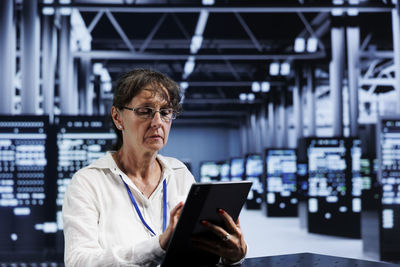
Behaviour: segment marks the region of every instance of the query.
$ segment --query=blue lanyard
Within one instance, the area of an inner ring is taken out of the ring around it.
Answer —
[[[134,206],[136,211],[144,226],[155,236],[156,236],[156,234],[146,222],[143,217],[137,204],[137,203],[134,198],[131,191],[128,186],[123,179],[121,175],[120,176],[120,177],[123,182],[124,183],[132,203]],[[163,232],[164,232],[166,228],[167,214],[167,194],[166,179],[164,179],[163,184]]]

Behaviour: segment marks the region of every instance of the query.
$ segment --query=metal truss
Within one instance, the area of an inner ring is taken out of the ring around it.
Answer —
[[[381,2],[372,2],[362,3],[355,5],[344,4],[339,6],[331,4],[304,4],[284,3],[280,5],[264,3],[257,5],[234,5],[230,3],[213,6],[194,5],[160,4],[133,5],[123,4],[86,4],[72,3],[68,5],[64,5],[56,3],[50,4],[42,4],[43,7],[51,7],[55,8],[68,7],[76,8],[85,12],[97,12],[106,9],[112,12],[125,13],[197,13],[202,10],[206,10],[211,13],[233,13],[237,12],[250,13],[295,13],[299,12],[306,13],[311,13],[330,12],[335,9],[340,8],[345,12],[356,9],[360,12],[373,13],[390,12],[394,7],[392,3],[385,4]]]

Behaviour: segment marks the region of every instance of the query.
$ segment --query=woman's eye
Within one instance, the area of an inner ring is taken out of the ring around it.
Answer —
[[[137,111],[139,114],[150,114],[152,113],[152,109],[148,108],[138,108]]]
[[[168,109],[164,109],[166,110],[160,110],[160,114],[163,116],[167,116],[171,114],[172,112],[172,110]]]

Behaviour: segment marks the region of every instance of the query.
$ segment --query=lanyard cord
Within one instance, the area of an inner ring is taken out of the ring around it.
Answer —
[[[131,201],[140,219],[145,227],[155,236],[156,236],[156,234],[146,222],[143,217],[138,206],[136,201],[132,194],[132,193],[128,186],[123,179],[121,175],[120,176],[120,177],[124,184],[126,188],[129,195]],[[163,232],[164,232],[166,228],[167,214],[167,196],[166,179],[164,179],[163,184]]]

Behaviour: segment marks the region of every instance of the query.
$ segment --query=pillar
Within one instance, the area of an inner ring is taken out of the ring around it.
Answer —
[[[74,99],[73,84],[73,80],[70,80],[73,76],[71,72],[72,68],[71,66],[72,62],[71,55],[70,39],[71,29],[70,16],[61,16],[61,24],[60,39],[59,43],[60,47],[59,51],[59,78],[60,104],[61,114],[66,115],[74,115],[77,113],[74,109],[77,99]]]
[[[0,71],[0,91],[1,95],[0,100],[0,113],[5,115],[12,114],[13,107],[12,106],[13,102],[13,98],[15,94],[14,82],[15,72],[15,48],[15,37],[16,33],[15,32],[14,15],[13,0],[4,0],[0,2]]]
[[[343,100],[342,91],[343,72],[344,68],[345,48],[344,27],[333,27],[331,30],[331,38],[332,60],[330,64],[330,87],[331,89],[330,94],[332,105],[333,125],[333,136],[338,137],[343,136],[343,107],[342,98]]]
[[[302,81],[302,73],[300,68],[296,70],[295,77],[295,86],[293,89],[293,114],[295,119],[296,137],[296,147],[297,145],[297,140],[303,137],[304,136],[303,129],[304,131],[303,116],[303,110],[301,98],[302,90],[303,86]]]
[[[395,75],[395,85],[394,87],[396,91],[397,105],[397,113],[400,114],[400,17],[399,19],[400,10],[399,12],[400,6],[399,1],[397,1],[396,6],[396,8],[392,10],[392,31],[393,31],[394,63],[395,69],[394,67]]]
[[[54,16],[43,16],[43,25],[42,48],[42,80],[43,102],[44,113],[49,115],[51,119],[54,115],[54,95],[56,66],[57,50],[57,45],[56,30],[54,24]]]
[[[40,30],[39,32],[40,22],[38,12],[38,0],[23,0],[22,16],[21,39],[21,76],[22,80],[21,85],[21,96],[22,114],[37,114],[39,106],[39,94],[40,62]]]
[[[348,27],[346,30],[347,37],[348,65],[348,80],[349,96],[350,130],[350,136],[358,137],[358,120],[359,112],[358,89],[359,68],[358,64],[359,60],[359,56],[358,52],[360,48],[360,31],[359,27]]]
[[[316,112],[317,114],[316,107],[315,85],[314,69],[313,68],[309,66],[307,69],[306,73],[307,77],[307,106],[309,122],[308,128],[308,132],[309,136],[316,136]]]

